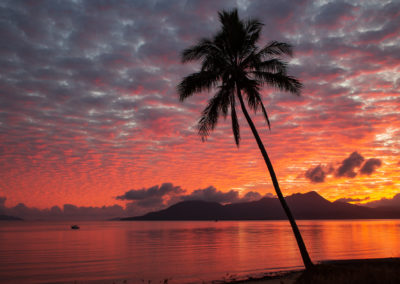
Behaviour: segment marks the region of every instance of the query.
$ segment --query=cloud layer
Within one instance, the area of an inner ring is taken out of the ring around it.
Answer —
[[[92,206],[78,206],[70,204],[64,204],[61,209],[58,205],[50,208],[40,209],[33,207],[29,207],[22,203],[17,204],[16,206],[6,207],[6,197],[0,197],[0,214],[20,217],[27,220],[103,220],[121,217],[125,217],[141,215],[153,211],[160,210],[179,202],[191,200],[199,200],[224,204],[254,201],[261,199],[262,197],[259,193],[250,191],[241,197],[238,191],[232,190],[228,192],[223,192],[218,190],[212,186],[202,189],[195,190],[189,194],[179,186],[175,186],[171,183],[164,183],[164,184],[136,190],[132,189],[114,198],[118,200],[122,200],[127,202],[125,208],[119,205],[105,206],[100,207]],[[267,196],[272,198],[272,195]]]
[[[339,164],[336,171],[332,165],[328,166],[319,164],[315,167],[309,168],[305,173],[305,177],[313,183],[321,183],[325,182],[326,176],[334,172],[334,178],[355,178],[357,175],[356,169],[359,169],[358,172],[363,175],[370,175],[376,171],[382,164],[382,160],[375,158],[371,158],[365,161],[363,156],[357,152],[353,152]]]
[[[273,126],[270,132],[259,115],[253,117],[273,162],[284,194],[317,189],[333,201],[350,191],[359,197],[368,194],[374,199],[398,193],[400,149],[400,69],[400,5],[399,1],[278,1],[168,1],[97,1],[32,1],[4,0],[0,4],[0,140],[0,196],[7,196],[7,203],[14,207],[21,202],[29,207],[46,208],[54,205],[75,204],[79,207],[124,205],[124,201],[113,199],[129,188],[145,188],[170,181],[186,189],[188,195],[211,184],[223,192],[233,189],[244,193],[256,191],[262,195],[273,192],[265,166],[247,124],[239,113],[243,139],[239,150],[235,146],[229,121],[221,121],[206,143],[200,142],[195,125],[210,94],[202,94],[179,103],[175,88],[181,78],[195,69],[197,64],[182,65],[180,61],[180,52],[201,38],[211,36],[218,28],[217,11],[237,7],[242,18],[258,18],[264,25],[260,46],[273,39],[294,45],[294,59],[288,59],[289,74],[301,79],[305,87],[300,98],[265,87],[261,92]],[[367,157],[375,157],[385,162],[366,161],[358,177],[348,181],[359,169],[360,158],[355,157],[336,165],[351,149],[355,149]],[[339,179],[328,179],[326,169],[314,167],[322,163],[335,165]],[[136,203],[159,204],[160,198],[155,194],[151,199],[134,199]],[[312,168],[307,177],[298,175]],[[137,192],[136,197],[150,192]]]

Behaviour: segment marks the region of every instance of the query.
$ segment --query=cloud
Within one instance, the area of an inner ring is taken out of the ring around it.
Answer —
[[[317,166],[309,169],[308,169],[305,174],[305,177],[314,183],[322,183],[325,181],[326,175],[332,172],[333,170],[333,168],[320,165]]]
[[[371,175],[382,163],[380,159],[374,158],[367,159],[363,164],[364,158],[362,155],[357,152],[354,152],[349,155],[349,157],[343,160],[340,165],[336,170],[331,166],[318,165],[312,168],[309,168],[305,173],[305,177],[313,183],[321,183],[325,182],[327,175],[335,171],[335,177],[339,178],[342,177],[347,177],[354,178],[357,174],[355,169],[361,166],[359,173],[362,174]]]
[[[186,191],[180,188],[180,186],[175,186],[174,187],[172,183],[164,183],[160,186],[156,185],[146,189],[145,188],[137,190],[131,190],[127,192],[120,196],[117,196],[116,199],[121,200],[140,200],[149,199],[158,200],[164,196],[168,195],[179,194],[180,194]]]
[[[198,189],[189,194],[179,186],[175,186],[171,183],[163,183],[163,184],[136,190],[130,190],[119,196],[114,199],[127,201],[125,208],[119,205],[104,206],[100,207],[90,206],[78,206],[71,204],[64,204],[61,209],[58,205],[50,208],[40,209],[33,207],[29,207],[22,203],[12,207],[5,207],[7,197],[0,197],[0,214],[4,214],[19,217],[28,220],[104,220],[112,218],[142,215],[149,212],[160,210],[179,202],[190,200],[199,200],[211,202],[216,202],[224,204],[231,203],[256,201],[263,197],[260,193],[253,191],[249,191],[241,198],[238,191],[232,190],[225,192],[220,191],[212,186],[202,189]],[[271,193],[266,195],[272,197]]]
[[[200,189],[194,190],[191,194],[182,196],[182,200],[199,200],[211,202],[225,203],[229,203],[236,202],[239,200],[239,195],[238,191],[231,190],[227,192],[225,192],[217,191],[216,187],[211,186],[204,189]]]
[[[361,175],[362,174],[371,175],[377,168],[381,166],[382,163],[380,159],[372,158],[366,161],[360,170]]]
[[[262,195],[259,193],[254,191],[250,191],[245,194],[241,197],[239,196],[239,192],[235,190],[231,190],[227,192],[218,191],[215,187],[211,186],[204,189],[198,189],[187,195],[181,195],[181,199],[185,201],[188,200],[199,200],[211,202],[215,202],[223,204],[232,203],[247,202],[256,201],[262,198]],[[268,194],[265,196],[272,196],[272,194]]]
[[[314,20],[317,25],[322,26],[326,28],[332,29],[337,28],[347,20],[354,19],[352,14],[355,7],[350,4],[339,1],[331,2],[326,4],[321,7],[319,12]]]
[[[370,199],[370,197],[366,197],[364,198],[341,198],[336,200],[335,202],[347,202],[345,203],[354,202],[359,202],[364,201]]]
[[[144,214],[150,211],[154,211],[163,209],[178,202],[192,200],[200,200],[210,202],[215,202],[223,204],[254,201],[263,198],[260,193],[252,191],[247,192],[244,196],[240,197],[238,191],[234,190],[223,192],[212,186],[202,189],[197,189],[188,194],[184,194],[188,192],[179,186],[175,186],[171,183],[165,183],[160,186],[156,185],[146,189],[132,190],[126,192],[122,195],[116,197],[117,200],[131,201],[126,204],[127,211],[134,215]]]
[[[335,176],[338,177],[348,177],[353,178],[358,174],[353,170],[356,168],[360,166],[364,160],[364,157],[357,152],[353,152],[350,156],[342,161],[341,165],[337,170]]]
[[[390,207],[400,208],[400,193],[398,193],[392,198],[383,198],[379,200],[375,201],[373,201],[363,204],[364,205],[368,207],[372,207],[373,208],[385,206]]]
[[[262,197],[262,195],[260,193],[252,191],[248,191],[240,200],[240,202],[248,202],[260,200]],[[270,193],[269,193],[264,196],[268,197],[272,197],[274,196]]]
[[[129,201],[126,205],[126,213],[130,216],[142,215],[151,211],[161,210],[178,202],[192,200],[200,200],[210,202],[215,202],[223,204],[255,201],[261,199],[262,195],[259,193],[251,190],[241,197],[240,198],[239,191],[233,190],[225,192],[218,190],[213,186],[211,186],[201,189],[197,189],[190,193],[186,194],[187,191],[183,189],[179,186],[175,186],[171,183],[164,183],[160,186],[156,185],[149,188],[146,188],[134,190],[130,190],[121,195],[117,196],[116,199],[119,200]]]
[[[25,220],[105,220],[118,217],[125,216],[127,212],[121,206],[117,205],[97,207],[76,206],[71,204],[66,204],[61,208],[57,206],[54,206],[50,208],[40,209],[32,207],[28,207],[24,204],[20,203],[12,207],[6,207],[5,205],[6,197],[0,197],[0,214],[8,215],[22,218]]]
[[[156,185],[148,188],[138,189],[133,189],[126,192],[122,195],[116,197],[117,200],[131,201],[126,204],[126,210],[128,215],[131,216],[141,215],[146,213],[150,211],[155,211],[163,209],[177,202],[181,201],[181,197],[186,191],[179,186],[175,186],[171,183],[164,183],[160,185],[162,186]]]

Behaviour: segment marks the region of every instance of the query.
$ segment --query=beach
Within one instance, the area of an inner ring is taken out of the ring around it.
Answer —
[[[400,258],[380,258],[376,259],[360,259],[323,261],[315,265],[315,268],[309,271],[293,271],[274,276],[268,276],[258,279],[250,279],[242,281],[230,282],[233,283],[258,284],[306,284],[310,283],[317,284],[351,284],[360,283],[379,284],[383,283],[388,284],[395,284],[400,283]]]

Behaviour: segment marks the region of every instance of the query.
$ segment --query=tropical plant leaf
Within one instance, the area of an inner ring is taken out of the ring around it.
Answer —
[[[194,73],[184,77],[180,84],[178,85],[177,89],[179,96],[180,101],[182,101],[188,97],[194,94],[205,90],[209,91],[211,88],[217,84],[219,78],[219,74],[211,71],[199,71],[201,72]]]
[[[239,147],[240,141],[240,129],[238,120],[235,107],[235,98],[233,95],[231,102],[231,112],[232,128],[235,141],[235,142],[238,148]]]

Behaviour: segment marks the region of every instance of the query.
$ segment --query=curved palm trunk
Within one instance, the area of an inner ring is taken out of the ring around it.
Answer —
[[[242,110],[251,129],[256,140],[260,150],[262,154],[268,169],[277,195],[290,223],[298,245],[302,258],[304,265],[306,269],[312,268],[314,266],[311,260],[303,240],[300,232],[293,216],[283,196],[279,186],[278,181],[276,176],[271,162],[263,144],[256,129],[254,124],[251,119],[246,109],[239,87],[237,87],[237,95],[239,99]]]

